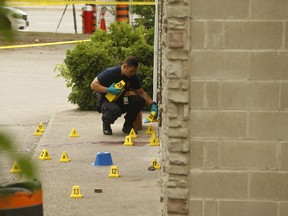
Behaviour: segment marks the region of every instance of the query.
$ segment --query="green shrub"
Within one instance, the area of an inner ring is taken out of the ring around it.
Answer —
[[[96,92],[90,88],[90,85],[93,80],[100,72],[109,67],[120,65],[127,56],[134,55],[139,60],[138,74],[142,83],[142,87],[146,90],[148,94],[152,96],[153,82],[153,44],[151,44],[151,36],[152,32],[141,26],[135,29],[130,25],[124,22],[118,23],[115,22],[110,25],[108,33],[102,30],[96,30],[92,36],[91,42],[82,42],[76,45],[73,50],[67,50],[66,57],[63,64],[55,66],[55,70],[61,72],[56,76],[61,76],[65,78],[67,87],[72,87],[72,92],[69,94],[68,99],[72,104],[77,104],[80,110],[95,110],[96,104]]]

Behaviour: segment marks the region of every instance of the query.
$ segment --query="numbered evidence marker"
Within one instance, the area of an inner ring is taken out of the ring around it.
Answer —
[[[152,111],[149,115],[147,119],[149,120],[147,121],[154,122],[158,122],[157,118],[154,116],[156,115],[155,111]]]
[[[121,89],[120,93],[116,96],[116,95],[109,93],[108,93],[104,96],[110,101],[108,102],[113,102],[117,100],[123,92],[124,90],[125,83],[122,79],[121,81],[115,84],[114,87],[117,88]]]
[[[44,148],[41,152],[40,156],[38,158],[42,160],[47,160],[51,159],[51,158],[47,150],[45,149]]]
[[[70,134],[70,137],[79,137],[79,135],[75,128],[73,128]]]
[[[153,133],[150,140],[150,146],[159,146],[160,145],[159,142],[158,138],[156,137],[155,133]]]
[[[42,136],[42,132],[40,128],[38,126],[35,132],[34,131],[34,136]]]
[[[157,161],[156,158],[154,158],[151,164],[151,166],[152,166],[156,169],[160,169],[160,166]]]
[[[44,126],[42,122],[40,122],[38,126],[38,127],[42,133],[43,131],[44,133],[45,129]]]
[[[9,171],[12,173],[20,173],[21,172],[21,168],[19,166],[17,162],[15,162],[11,170]]]
[[[111,166],[110,170],[109,177],[115,177],[113,178],[120,177],[119,170],[118,172],[118,167],[116,166]]]
[[[60,160],[59,158],[59,162],[70,162],[70,159],[67,154],[65,150],[62,154]]]
[[[82,196],[80,189],[80,186],[73,186],[72,188],[72,192],[70,196],[70,198],[83,198],[83,194]]]
[[[155,131],[154,131],[152,126],[151,125],[147,128],[146,133],[147,134],[153,134],[153,131],[155,134]]]
[[[125,142],[122,144],[125,146],[133,146],[134,144],[130,135],[129,135],[125,137]]]
[[[132,128],[129,134],[130,137],[133,138],[137,138],[138,136],[133,128]]]

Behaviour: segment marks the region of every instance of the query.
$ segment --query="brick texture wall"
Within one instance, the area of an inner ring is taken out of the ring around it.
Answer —
[[[162,52],[162,91],[163,123],[161,128],[163,161],[163,179],[164,215],[219,216],[288,216],[288,1],[276,0],[163,0]]]

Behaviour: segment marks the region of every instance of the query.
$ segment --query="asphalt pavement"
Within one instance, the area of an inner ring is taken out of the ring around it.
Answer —
[[[56,113],[51,119],[36,148],[32,159],[37,166],[40,180],[41,180],[44,194],[44,216],[51,216],[59,215],[64,216],[78,215],[120,216],[118,215],[133,216],[156,216],[161,215],[161,210],[160,193],[161,189],[160,182],[160,170],[150,171],[148,169],[151,165],[154,158],[159,162],[159,146],[150,146],[150,142],[151,134],[146,134],[148,126],[152,126],[157,135],[157,123],[153,123],[143,124],[143,129],[138,131],[138,138],[133,138],[134,146],[124,146],[125,136],[121,130],[124,120],[123,116],[118,119],[112,126],[113,136],[105,136],[102,132],[102,128],[101,113],[89,111],[68,110]],[[120,177],[113,178],[109,177],[111,170],[111,166],[95,166],[97,153],[109,152],[112,158],[113,166],[117,166]],[[70,198],[73,186],[78,186],[84,198]],[[53,158],[49,160],[42,160],[38,158],[44,150]],[[58,162],[65,150],[71,162]],[[80,137],[69,137],[73,129],[73,127]],[[148,117],[148,113],[143,112],[143,118]]]

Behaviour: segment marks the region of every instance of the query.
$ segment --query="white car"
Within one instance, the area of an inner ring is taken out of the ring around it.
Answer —
[[[11,7],[3,7],[4,10],[6,14],[6,16],[9,21],[11,27],[15,30],[26,30],[28,27],[29,26],[28,15],[27,13],[19,9]]]

